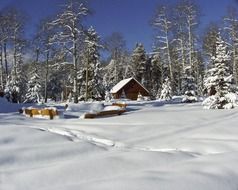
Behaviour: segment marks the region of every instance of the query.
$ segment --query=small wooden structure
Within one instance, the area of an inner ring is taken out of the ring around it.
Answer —
[[[53,119],[55,117],[59,115],[59,113],[56,109],[46,108],[41,109],[35,108],[28,108],[24,109],[21,109],[20,108],[19,113],[23,113],[27,116],[34,117],[36,116],[49,117],[49,119]]]
[[[110,92],[114,99],[126,98],[129,99],[133,100],[137,100],[139,94],[141,94],[143,96],[149,96],[149,91],[141,84],[134,78],[133,77],[131,78],[125,79],[121,81],[112,88]]]
[[[127,111],[125,110],[106,110],[108,111],[103,111],[96,113],[86,113],[84,116],[85,119],[91,119],[99,117],[109,117],[115,115],[120,115],[125,112]]]

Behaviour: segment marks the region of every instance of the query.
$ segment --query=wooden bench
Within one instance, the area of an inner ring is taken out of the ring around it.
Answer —
[[[127,111],[123,110],[109,110],[107,111],[103,111],[96,113],[86,113],[84,116],[84,118],[88,119],[92,119],[98,117],[105,117],[103,116],[108,117],[106,116],[120,115],[125,112]]]

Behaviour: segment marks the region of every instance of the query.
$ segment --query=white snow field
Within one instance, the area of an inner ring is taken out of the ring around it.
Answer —
[[[189,104],[163,104],[154,102],[129,104],[127,112],[120,116],[91,119],[82,119],[72,118],[51,120],[25,117],[13,111],[12,105],[8,111],[8,105],[1,102],[0,107],[0,190],[7,190],[238,190],[238,112],[237,108],[230,110],[203,110],[201,103]]]

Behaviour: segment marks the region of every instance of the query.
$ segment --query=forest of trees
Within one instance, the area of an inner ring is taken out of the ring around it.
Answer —
[[[189,0],[181,0],[177,4],[169,5],[158,5],[148,22],[154,30],[153,52],[147,52],[139,39],[133,50],[129,51],[126,47],[126,41],[121,33],[115,32],[102,40],[93,26],[85,26],[85,18],[92,15],[86,4],[69,1],[55,17],[46,18],[40,22],[33,38],[28,39],[25,31],[27,19],[25,14],[15,8],[8,8],[0,11],[0,92],[5,95],[8,100],[14,102],[46,102],[50,98],[57,100],[65,100],[70,99],[76,103],[80,100],[97,99],[103,99],[106,92],[122,79],[133,77],[143,84],[151,93],[152,98],[164,97],[165,89],[169,96],[176,95],[184,95],[189,98],[183,101],[196,100],[191,97],[215,94],[218,89],[212,84],[208,84],[215,68],[221,66],[216,63],[220,55],[224,61],[226,73],[220,81],[229,80],[229,91],[236,92],[238,80],[238,11],[234,8],[229,8],[220,23],[210,23],[203,32],[200,28],[200,22],[202,11],[197,4]],[[108,58],[102,59],[100,55],[107,52]],[[222,46],[225,53],[218,53],[218,49]]]

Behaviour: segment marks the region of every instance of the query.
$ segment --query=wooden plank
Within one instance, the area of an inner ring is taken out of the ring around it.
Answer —
[[[85,119],[91,119],[99,117],[104,117],[105,115],[105,117],[109,116],[120,115],[125,112],[127,111],[125,110],[110,110],[106,111],[102,111],[97,113],[86,113],[84,116]]]

